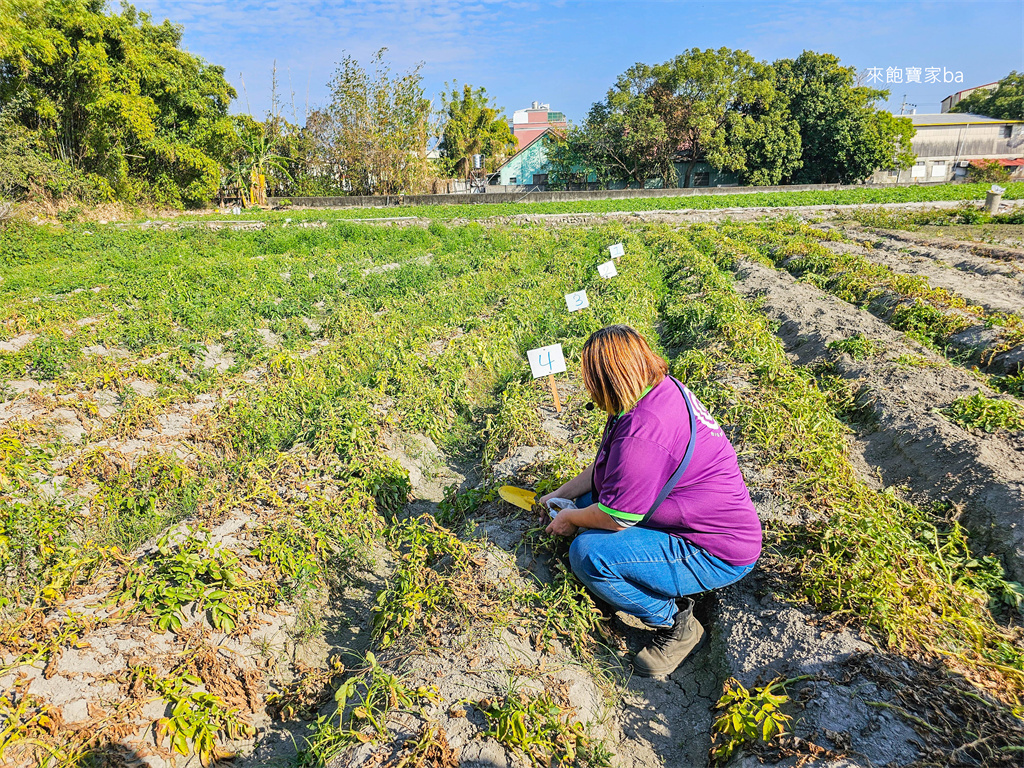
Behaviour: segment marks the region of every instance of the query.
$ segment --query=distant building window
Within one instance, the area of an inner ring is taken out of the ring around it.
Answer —
[[[932,165],[931,171],[931,178],[945,178],[946,174],[946,166],[944,162],[937,162]]]
[[[1001,131],[1001,138],[1010,138],[1012,135],[1012,125],[1005,125],[1007,126],[1002,126]]]
[[[517,177],[510,177],[509,182],[509,184],[517,184]]]
[[[926,163],[923,161],[917,161],[911,171],[912,178],[921,178],[925,177],[926,173]]]
[[[888,169],[887,168],[886,173],[888,177],[894,177],[898,175],[898,173],[896,169]]]
[[[710,175],[709,171],[699,171],[694,173],[693,178],[693,187],[710,186]]]
[[[542,174],[533,174],[532,181],[533,185],[540,185],[548,183],[548,173]]]

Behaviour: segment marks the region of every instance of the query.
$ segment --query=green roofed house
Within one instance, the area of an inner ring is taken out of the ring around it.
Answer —
[[[539,187],[546,189],[550,164],[548,160],[548,148],[555,139],[554,131],[549,128],[538,135],[504,163],[490,177],[490,185]]]
[[[522,187],[532,191],[546,191],[550,167],[548,153],[551,145],[557,138],[557,132],[549,127],[526,145],[490,175],[488,185],[492,188],[497,185]],[[707,162],[699,161],[694,166],[690,186],[735,186],[738,182],[737,174],[712,168]],[[684,182],[688,161],[681,156],[675,164],[679,183]],[[661,188],[661,179],[649,179],[645,188]],[[592,189],[598,188],[596,176],[592,173],[586,186]],[[613,189],[622,188],[623,184],[613,182],[609,187]]]

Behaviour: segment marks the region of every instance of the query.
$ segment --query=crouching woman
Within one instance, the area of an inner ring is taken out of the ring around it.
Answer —
[[[553,498],[575,499],[577,508],[561,509],[547,527],[548,533],[575,537],[570,549],[571,568],[590,591],[615,609],[632,614],[656,631],[649,645],[636,655],[632,666],[640,676],[669,675],[704,640],[704,628],[693,615],[693,595],[729,585],[751,572],[761,552],[762,528],[739,468],[734,448],[709,412],[683,384],[667,374],[667,364],[633,328],[616,324],[593,333],[581,352],[583,382],[594,403],[609,415],[595,460],[586,470],[540,500],[546,507]]]

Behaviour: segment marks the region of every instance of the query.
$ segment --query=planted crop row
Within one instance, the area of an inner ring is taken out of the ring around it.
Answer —
[[[720,228],[722,234],[750,248],[747,252],[748,257],[759,258],[848,302],[867,308],[916,341],[938,350],[949,349],[951,337],[971,327],[999,328],[998,341],[983,353],[977,362],[990,363],[1000,353],[1024,343],[1024,318],[1020,314],[986,310],[945,289],[931,286],[926,278],[898,273],[887,266],[870,261],[859,253],[837,253],[821,243],[822,239],[830,240],[843,239],[839,232],[819,230],[804,224],[791,221],[781,221],[771,228],[734,223],[723,224]],[[1014,395],[1019,385],[1019,376],[999,375],[992,378],[992,385]],[[953,349],[952,358],[959,361],[970,356]]]
[[[449,205],[399,205],[377,208],[363,208],[244,213],[240,219],[256,218],[274,221],[288,220],[358,219],[387,217],[419,217],[433,220],[486,218],[527,214],[592,213],[622,211],[679,210],[706,210],[737,207],[873,204],[942,201],[982,201],[990,185],[977,183],[895,187],[869,187],[828,191],[759,192],[731,194],[715,194],[579,201]],[[1024,192],[1024,183],[1006,184],[1005,200],[1019,199]]]
[[[859,617],[880,645],[912,654],[937,655],[984,684],[999,680],[996,690],[1017,706],[1024,687],[1024,651],[1017,632],[1002,628],[987,607],[1006,593],[1012,602],[1018,588],[1004,580],[998,563],[973,559],[963,529],[944,521],[939,512],[908,503],[891,490],[874,491],[858,479],[847,457],[846,426],[834,413],[834,403],[809,373],[793,366],[767,320],[732,290],[729,268],[747,253],[712,228],[694,226],[683,237],[660,232],[648,241],[662,247],[671,291],[665,307],[665,343],[683,350],[672,362],[672,368],[725,423],[734,425],[743,446],[756,451],[759,461],[785,472],[791,502],[809,511],[816,521],[804,529],[775,532],[785,557],[782,561],[812,603],[833,615]],[[732,373],[754,385],[737,391],[720,382]]]

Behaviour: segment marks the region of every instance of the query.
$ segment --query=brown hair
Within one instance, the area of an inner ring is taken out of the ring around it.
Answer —
[[[625,325],[612,325],[597,331],[590,336],[582,349],[582,368],[584,384],[596,405],[611,415],[615,415],[635,405],[647,387],[654,387],[663,380],[668,371],[667,363],[663,358],[653,352],[647,341],[634,329]]]

